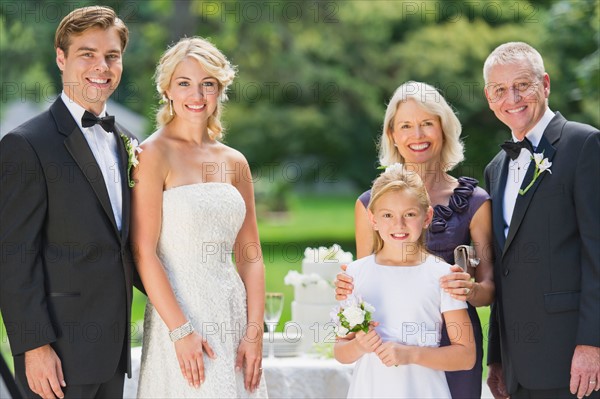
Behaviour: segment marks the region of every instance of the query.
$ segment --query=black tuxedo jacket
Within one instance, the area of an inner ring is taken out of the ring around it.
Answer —
[[[114,376],[121,360],[125,360],[129,374],[130,317],[134,266],[128,241],[130,212],[130,193],[127,182],[127,155],[121,137],[117,137],[123,198],[122,229],[117,228],[103,176],[83,134],[59,97],[49,109],[6,135],[0,142],[0,230],[1,248],[0,305],[13,355],[19,356],[28,350],[50,343],[61,359],[66,382],[70,384],[87,384],[107,381]],[[118,125],[117,132],[134,137]]]
[[[485,169],[486,186],[492,198],[495,268],[496,300],[491,313],[488,363],[502,362],[508,391],[513,394],[519,384],[528,389],[555,389],[569,386],[571,360],[576,345],[600,346],[600,132],[594,127],[568,121],[557,112],[544,132],[536,153],[542,153],[552,163],[551,172],[543,172],[525,195],[518,195],[507,238],[504,234],[503,202],[509,159],[501,150]],[[532,161],[526,174],[523,188],[531,182],[535,163]]]

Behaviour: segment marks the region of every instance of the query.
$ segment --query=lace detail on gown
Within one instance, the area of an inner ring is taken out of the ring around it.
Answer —
[[[180,370],[173,344],[169,339],[167,328],[152,304],[148,303],[146,307],[141,367],[137,397],[144,398],[222,398],[267,397],[266,385],[263,377],[258,390],[252,394],[245,390],[242,372],[235,372],[235,360],[239,344],[245,333],[247,317],[245,288],[232,260],[232,252],[234,243],[245,216],[245,204],[239,192],[232,185],[223,183],[199,183],[172,188],[163,192],[162,225],[158,246],[158,254],[165,268],[177,300],[196,330],[206,339],[217,356],[214,360],[204,356],[205,381],[199,389],[189,387]]]

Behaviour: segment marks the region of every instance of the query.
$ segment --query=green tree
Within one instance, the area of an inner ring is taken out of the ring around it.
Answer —
[[[563,0],[554,3],[550,10],[549,17],[546,21],[544,31],[545,35],[541,50],[551,61],[550,65],[545,65],[551,76],[551,89],[550,104],[551,108],[558,110],[568,118],[600,127],[600,3],[596,0],[581,0],[575,1]]]
[[[456,110],[462,123],[468,159],[455,173],[480,177],[484,166],[507,136],[507,130],[489,110],[483,94],[482,65],[489,52],[500,43],[511,40],[526,40],[541,51],[552,80],[551,107],[576,120],[600,126],[599,76],[600,50],[599,6],[597,0],[558,1],[520,0],[510,2],[457,0],[453,1],[316,1],[312,0],[273,2],[178,0],[107,0],[100,3],[113,7],[130,28],[130,43],[124,57],[123,79],[113,99],[153,120],[158,100],[152,77],[158,59],[168,46],[184,35],[198,35],[209,38],[239,67],[239,74],[232,88],[224,117],[228,143],[243,152],[259,174],[274,168],[288,170],[290,182],[322,186],[341,180],[353,181],[357,190],[368,187],[377,172],[376,141],[381,131],[386,104],[396,87],[408,80],[425,81],[439,88]],[[50,0],[0,1],[0,65],[2,106],[16,99],[31,101],[34,92],[40,98],[61,86],[53,48],[54,32],[62,16],[75,7],[99,3],[93,0],[60,3]],[[141,137],[154,129],[151,122],[147,132],[135,132]]]

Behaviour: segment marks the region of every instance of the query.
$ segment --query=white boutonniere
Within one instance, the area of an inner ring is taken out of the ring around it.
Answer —
[[[121,133],[120,136],[124,144],[126,151],[128,155],[128,162],[127,171],[128,185],[130,188],[134,188],[135,182],[131,176],[131,169],[138,166],[139,162],[137,154],[141,153],[143,151],[139,146],[137,139],[133,139]]]
[[[528,190],[532,187],[534,183],[537,179],[543,172],[547,171],[552,174],[550,167],[552,166],[552,162],[549,162],[548,158],[544,158],[543,153],[534,153],[531,158],[535,163],[535,168],[534,175],[531,181],[528,186],[523,189],[519,190],[519,195],[525,195]]]

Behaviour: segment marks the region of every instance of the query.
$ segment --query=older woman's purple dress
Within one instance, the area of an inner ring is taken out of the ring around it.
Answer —
[[[444,259],[448,264],[454,264],[454,248],[459,245],[466,244],[471,244],[471,239],[469,227],[473,216],[482,204],[490,198],[486,191],[478,186],[478,180],[468,177],[459,177],[458,184],[450,198],[448,205],[435,205],[434,210],[434,217],[427,234],[426,241],[428,249],[431,253]],[[472,322],[477,351],[476,365],[470,370],[466,371],[446,372],[447,381],[453,399],[466,398],[481,398],[482,376],[483,340],[481,324],[476,309],[468,303],[468,312]],[[371,196],[371,192],[369,189],[358,198],[367,207]],[[450,344],[445,326],[442,331],[441,347]]]

